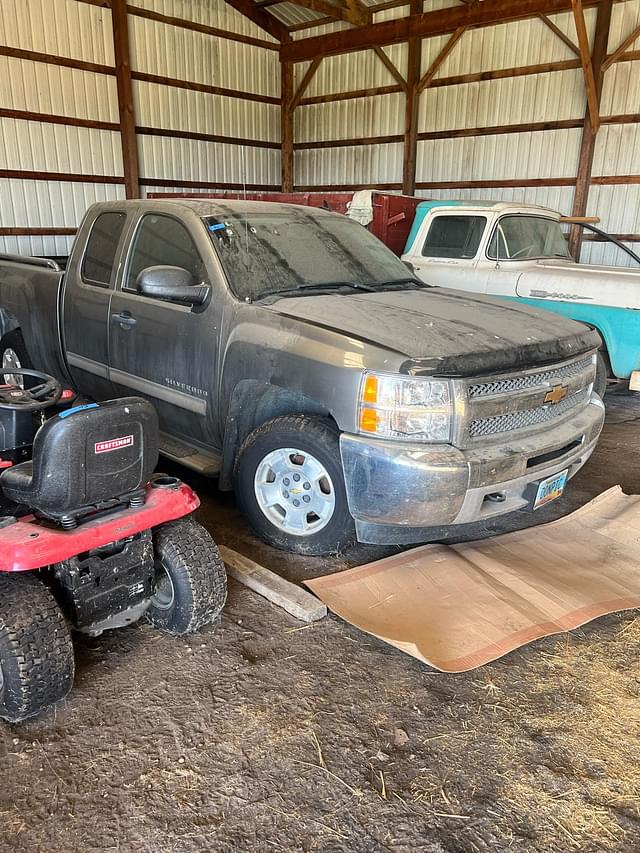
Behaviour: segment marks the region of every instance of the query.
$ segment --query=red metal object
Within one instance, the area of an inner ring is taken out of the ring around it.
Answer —
[[[26,516],[10,526],[0,529],[0,572],[20,572],[36,570],[100,547],[185,516],[196,510],[200,503],[198,497],[187,485],[180,483],[177,487],[165,488],[151,487],[147,489],[145,504],[141,507],[124,509],[109,515],[87,521],[75,529],[68,531],[46,526],[33,516]]]
[[[415,214],[416,206],[425,199],[381,192],[373,190],[372,194],[373,212],[373,221],[366,227],[398,256],[403,253]],[[284,193],[250,192],[244,193],[149,193],[147,197],[161,199],[184,198],[219,200],[224,199],[243,199],[255,201],[270,201],[303,205],[328,209],[345,215],[355,193],[349,192],[300,192]]]

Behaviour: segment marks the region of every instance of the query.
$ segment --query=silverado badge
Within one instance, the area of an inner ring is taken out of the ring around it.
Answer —
[[[560,402],[567,397],[568,391],[568,386],[559,384],[553,386],[545,395],[544,400],[544,404],[549,404],[554,405]]]

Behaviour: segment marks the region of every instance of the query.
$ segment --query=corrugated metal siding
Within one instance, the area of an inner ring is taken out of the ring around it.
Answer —
[[[296,141],[300,142],[352,138],[364,138],[372,136],[403,133],[404,121],[404,95],[399,93],[373,98],[361,98],[300,107],[295,113],[296,133]]]
[[[301,150],[296,153],[296,183],[300,185],[347,184],[371,184],[402,181],[402,143],[377,145],[318,150]]]
[[[172,17],[195,22],[268,41],[276,41],[263,30],[243,15],[221,0],[136,0],[132,5],[160,13]]]

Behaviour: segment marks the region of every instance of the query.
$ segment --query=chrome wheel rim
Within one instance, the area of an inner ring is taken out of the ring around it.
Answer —
[[[156,590],[151,599],[151,606],[159,610],[169,610],[173,606],[175,599],[175,591],[172,579],[170,574],[164,566],[161,561],[156,561]]]
[[[22,367],[19,357],[15,351],[10,347],[3,350],[2,361],[2,366],[3,370],[12,369],[21,369]],[[17,376],[11,373],[7,373],[3,375],[5,384],[12,384],[24,389],[24,378],[21,374]]]
[[[254,479],[254,492],[257,503],[264,516],[275,526],[288,534],[307,537],[324,529],[331,519],[335,510],[335,489],[330,476],[325,467],[310,453],[296,448],[282,448],[270,452],[261,461],[257,467]]]

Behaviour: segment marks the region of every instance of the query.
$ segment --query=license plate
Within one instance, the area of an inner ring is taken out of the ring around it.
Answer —
[[[566,485],[568,473],[568,468],[561,472],[553,475],[547,478],[539,483],[533,509],[535,510],[553,501],[562,495]]]

